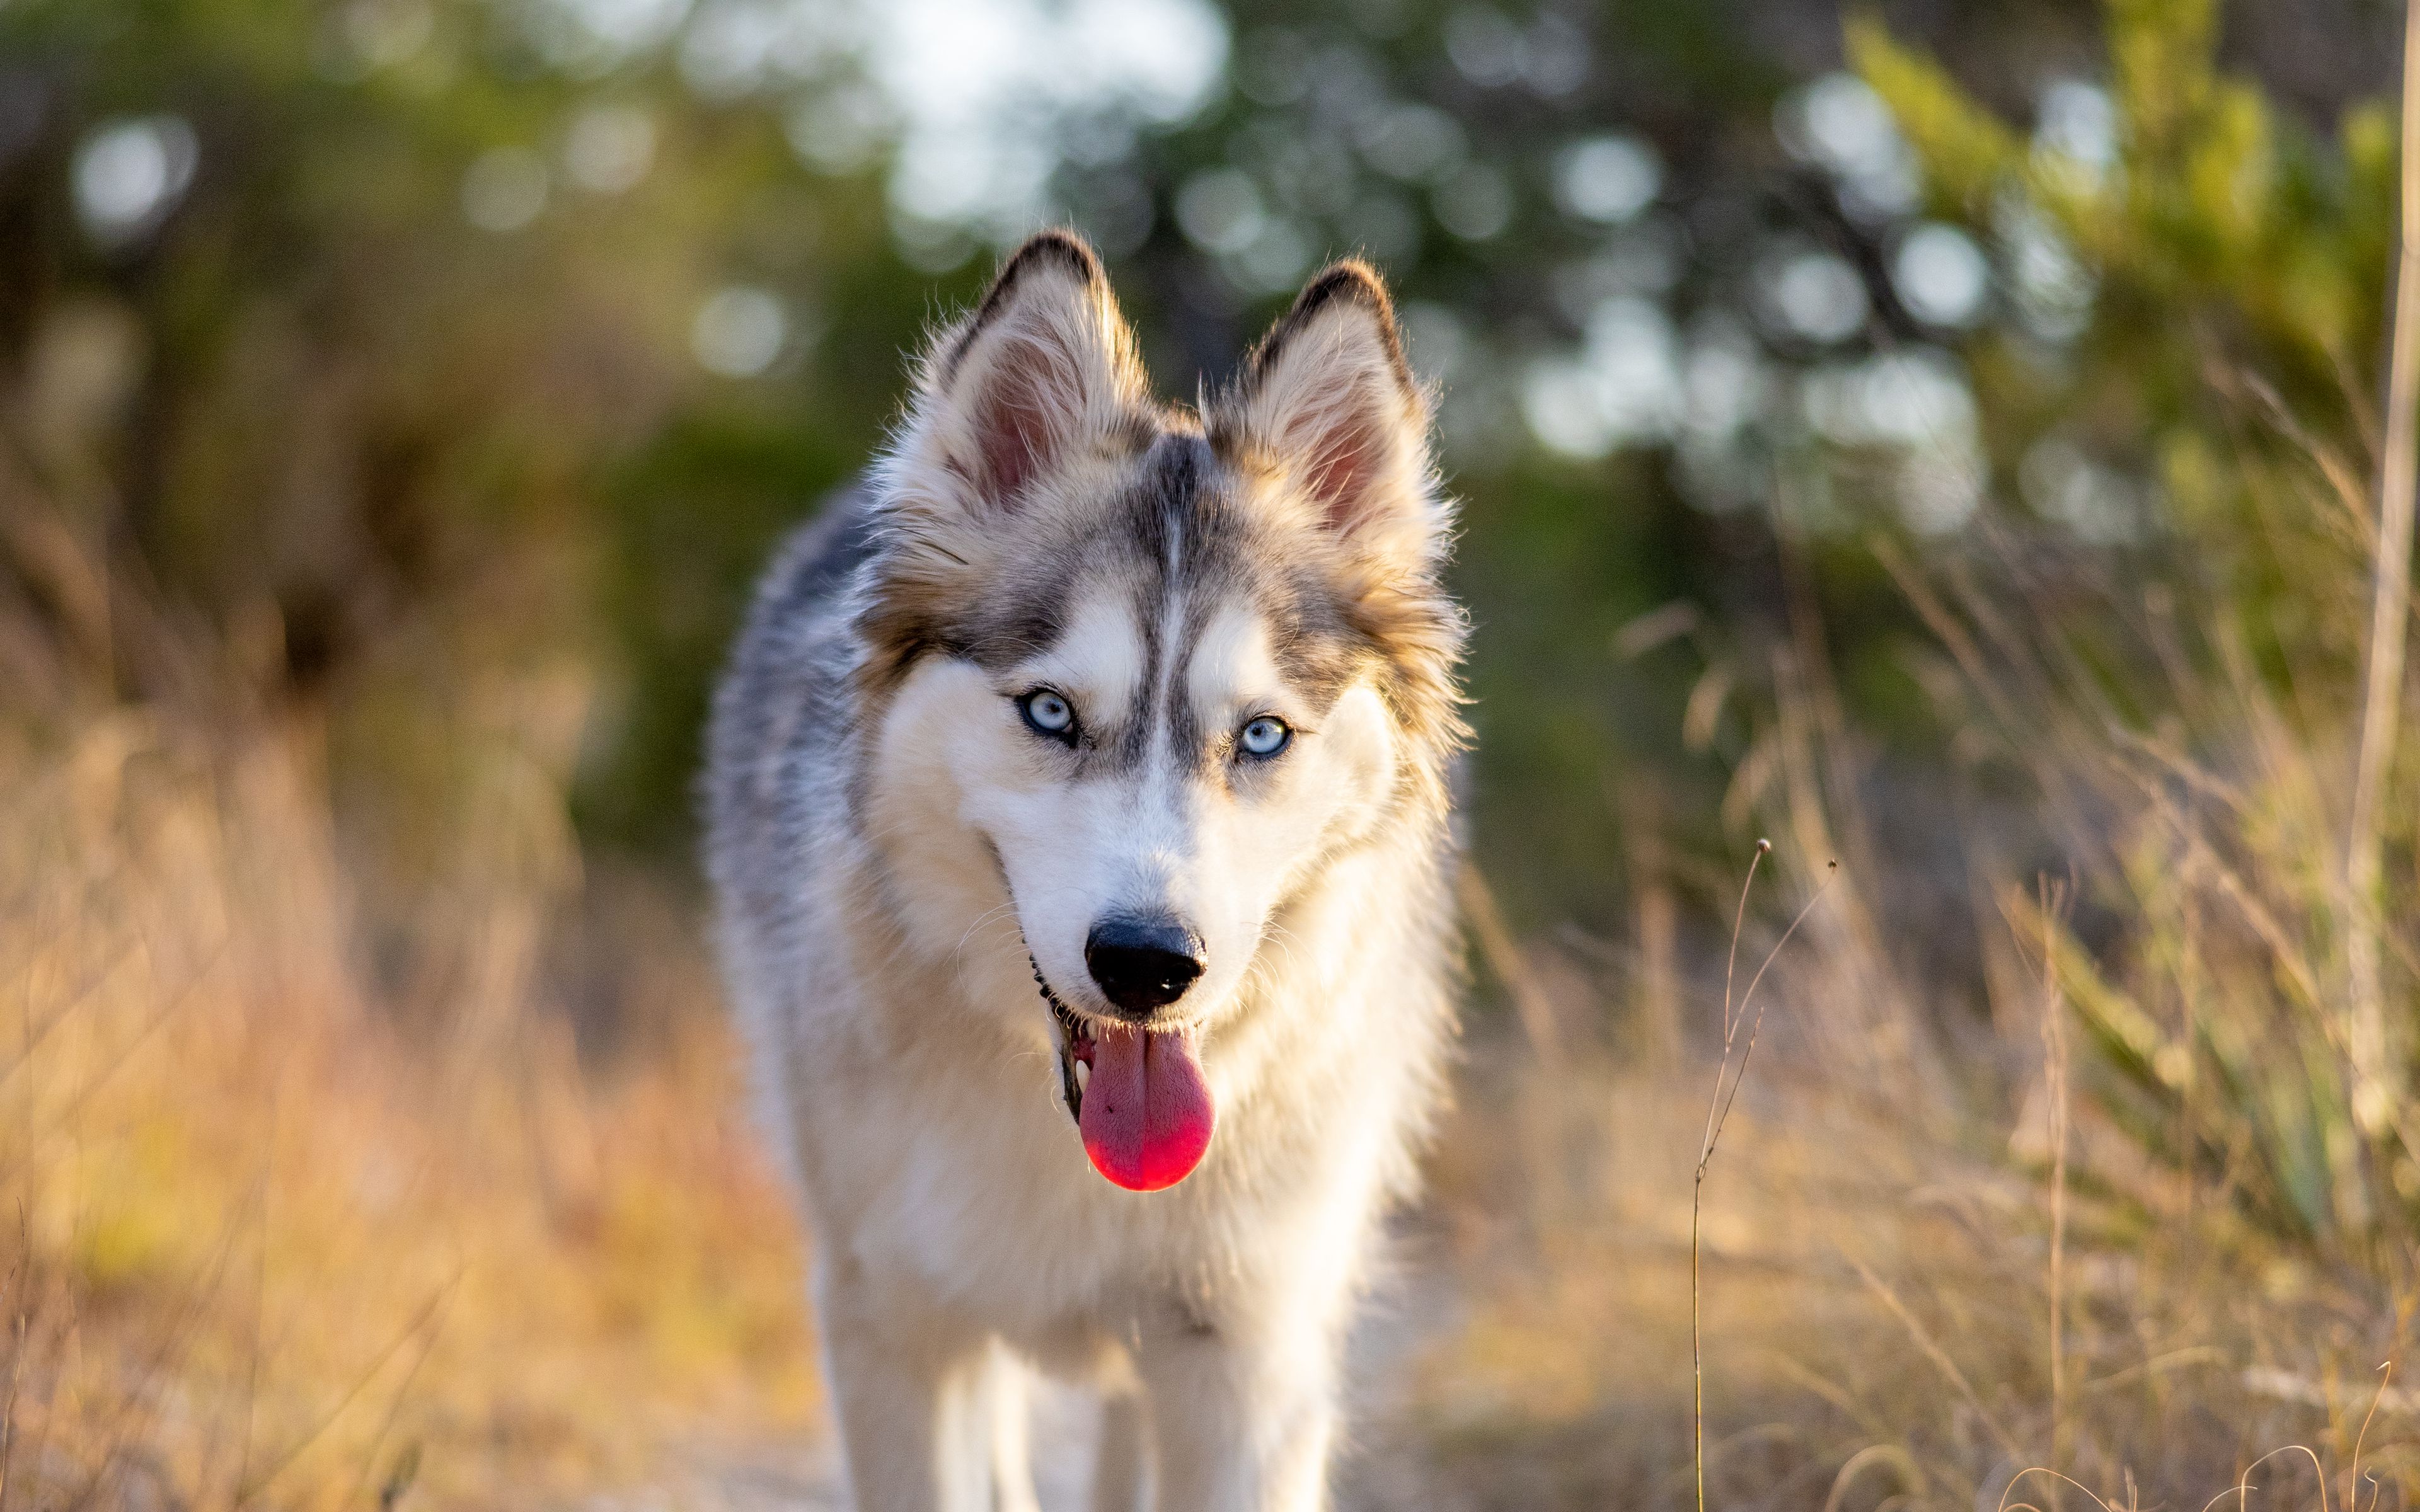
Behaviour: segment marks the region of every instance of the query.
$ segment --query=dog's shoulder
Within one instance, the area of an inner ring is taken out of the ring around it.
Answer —
[[[742,882],[747,854],[768,841],[779,843],[815,816],[798,811],[805,789],[795,779],[799,769],[837,754],[836,746],[853,720],[854,688],[849,602],[859,568],[875,550],[876,519],[870,485],[861,480],[830,497],[814,517],[793,532],[765,570],[715,693],[702,795],[709,873],[726,888]]]

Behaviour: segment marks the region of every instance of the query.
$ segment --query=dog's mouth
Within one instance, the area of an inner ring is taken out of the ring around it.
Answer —
[[[1205,1154],[1215,1127],[1215,1110],[1189,1032],[1154,1029],[1094,1020],[1072,1010],[1054,991],[1029,950],[1034,979],[1059,1032],[1059,1067],[1063,1097],[1094,1168],[1113,1184],[1136,1192],[1157,1191],[1175,1184],[1192,1172]]]
[[[1059,1032],[1058,1059],[1063,1099],[1071,1117],[1080,1127],[1086,1075],[1078,1073],[1078,1064],[1086,1066],[1088,1075],[1094,1041],[1083,1021],[1056,995],[1029,950],[1029,964],[1040,994],[1048,1008]]]

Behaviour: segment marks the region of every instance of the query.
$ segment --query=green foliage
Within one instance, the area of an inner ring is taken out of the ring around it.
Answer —
[[[1891,106],[1900,127],[1921,153],[1937,194],[1950,205],[1977,211],[1988,206],[1991,195],[2023,156],[2023,142],[2016,132],[1969,98],[1938,63],[1898,43],[1878,20],[1869,16],[1852,19],[1846,28],[1847,50],[1854,67]]]
[[[544,679],[579,668],[570,717],[592,838],[675,843],[685,836],[701,692],[768,540],[854,469],[882,432],[909,347],[933,309],[930,280],[898,262],[875,184],[813,177],[793,160],[773,111],[699,98],[660,50],[636,51],[603,67],[550,54],[536,6],[444,0],[346,5],[33,1],[0,9],[14,112],[0,137],[0,322],[21,444],[50,508],[77,534],[133,561],[174,606],[229,638],[262,645],[259,694],[329,722],[340,789],[360,798],[384,859],[430,852],[442,812],[466,801],[427,747],[532,740],[520,723],[478,713],[538,696],[476,693],[503,669]],[[189,146],[191,183],[155,217],[121,233],[86,224],[75,185],[83,155],[112,131],[163,121]],[[727,285],[768,290],[791,318],[787,355],[762,378],[738,381],[702,372],[690,346],[701,302]],[[575,154],[602,126],[640,142],[629,181],[584,180]],[[473,204],[483,173],[534,200],[487,225]],[[158,671],[121,642],[118,677],[138,689]],[[39,598],[52,593],[37,567],[9,562]],[[541,764],[567,759],[552,733]]]
[[[580,795],[580,818],[590,832],[640,842],[685,839],[690,815],[663,795],[681,792],[698,769],[711,679],[753,582],[780,537],[851,475],[861,461],[861,441],[801,427],[794,415],[756,413],[686,417],[671,425],[622,469],[609,493],[614,553],[605,575],[600,609],[621,631],[619,651],[629,694]]]
[[[1987,335],[1975,361],[1980,404],[2005,456],[2061,431],[2137,464],[2154,485],[2147,533],[2115,575],[2086,569],[2049,615],[2019,578],[1967,594],[1972,629],[1994,640],[1968,670],[1994,692],[2007,761],[2026,770],[2086,872],[2087,919],[2070,920],[2012,902],[2095,1046],[2097,1108],[2153,1166],[2227,1194],[2244,1217],[2336,1260],[2385,1277],[2405,1273],[2420,1209],[2420,1129],[2362,1127],[2353,1117],[2347,1022],[2345,811],[2366,622],[2375,404],[2397,193],[2392,110],[2380,104],[2348,110],[2331,141],[2283,119],[2256,87],[2216,68],[2216,8],[2206,0],[2112,0],[2105,30],[2119,149],[2104,167],[2022,142],[1930,62],[1869,21],[1852,25],[1852,53],[1925,158],[1944,210],[2003,232],[2028,220],[2053,228],[2096,285],[2091,322],[2056,363],[2012,332]],[[2399,1052],[2413,1069],[2412,778],[2408,759],[2390,802],[2397,897],[2385,921],[2401,962],[2394,985]]]
[[[1895,112],[1924,161],[1942,208],[1991,230],[2012,203],[2040,213],[2074,246],[2120,303],[2097,322],[2088,360],[2124,361],[2138,373],[2147,356],[2179,384],[2162,402],[2172,408],[2201,393],[2200,362],[2213,354],[2252,366],[2339,425],[2352,417],[2380,333],[2380,300],[2394,213],[2392,118],[2376,105],[2347,112],[2335,143],[2311,139],[2277,116],[2256,86],[2216,69],[2215,7],[2205,0],[2113,0],[2106,33],[2118,154],[2104,171],[2046,145],[2034,147],[1970,99],[1938,64],[1899,44],[1872,19],[1850,23],[1851,58]]]

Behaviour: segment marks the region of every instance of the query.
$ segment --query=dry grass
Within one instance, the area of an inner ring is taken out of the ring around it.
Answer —
[[[2343,1503],[2365,1415],[2381,1401],[2379,1362],[2404,1355],[2409,1309],[2313,1270],[2288,1252],[2245,1242],[2226,1221],[2182,1218],[2147,1233],[2106,1195],[2073,1197],[2064,1282],[2064,1416],[2050,1384],[2053,1265],[2048,1192],[1997,1149],[1926,1146],[1885,1103],[1861,1107],[1803,1079],[1746,1094],[1706,1193],[1704,1280],[1708,1504],[1720,1507],[1994,1507],[2004,1496],[2052,1505],[2052,1487],[2019,1472],[2055,1466],[2115,1505],[2198,1507],[2279,1445],[2309,1444],[2329,1469],[2331,1505]],[[1564,1075],[1551,1136],[1530,1156],[1467,1126],[1447,1144],[1445,1261],[1466,1288],[1466,1315],[1424,1361],[1409,1420],[1390,1447],[1419,1446],[1432,1462],[1428,1505],[1496,1508],[1691,1506],[1688,1183],[1701,1106],[1668,1075],[1599,1067]],[[2360,1449],[2363,1507],[2420,1490],[2420,1397],[2389,1392]],[[2250,1505],[2317,1508],[2308,1470],[2272,1460]],[[1485,1094],[1462,1115],[1476,1126],[1497,1103]],[[1527,1084],[1527,1072],[1506,1066],[1481,1078]]]
[[[1775,717],[1743,769],[1766,775],[1746,810],[1781,836],[1776,928],[1815,890],[1824,855],[1854,856],[1768,984],[1781,1053],[1747,1089],[1702,1199],[1706,1504],[1722,1508],[2292,1507],[2402,1506],[2420,1489],[2420,1397],[2388,1378],[2407,1361],[2420,1293],[2408,1108],[2371,1130],[2356,1116],[2339,852],[2358,696],[2314,673],[2281,696],[2208,612],[2200,640],[2165,649],[2163,714],[2148,731],[2117,713],[2068,626],[2109,616],[2059,612],[1952,576],[1948,592],[1909,570],[1902,577],[1945,650],[1931,685],[1983,784],[2028,781],[2033,820],[2071,861],[2073,884],[2023,875],[1976,836],[1966,887],[1985,949],[1983,1012],[1931,999],[1868,831],[1857,750],[1822,692],[1779,680]],[[1428,1360],[1407,1437],[1435,1457],[1428,1500],[1466,1507],[1689,1507],[1693,1172],[1704,1168],[1702,1063],[1630,1053],[1542,1077],[1525,1061],[1481,1057],[1460,1128],[1448,1137],[1439,1204],[1468,1316]],[[1575,963],[1532,962],[1564,1023],[1620,1023],[1626,970],[1592,987]],[[2397,1000],[2409,1002],[2412,916],[2406,897],[2378,920]],[[1736,1014],[1717,1016],[1714,977],[1694,1037],[1705,1059],[1730,1058]],[[1512,1139],[1489,1131],[1506,1107],[1524,1109]]]
[[[0,751],[0,1261],[8,1328],[0,1506],[533,1506],[644,1473],[667,1443],[799,1429],[814,1405],[795,1248],[782,1198],[739,1116],[732,1056],[709,1013],[673,1011],[654,1053],[622,1069],[582,1066],[562,1016],[535,1007],[549,899],[538,831],[491,832],[484,857],[520,848],[514,882],[458,895],[449,918],[476,923],[447,940],[442,989],[411,1000],[372,992],[312,740],[295,728],[204,734],[124,708],[71,725],[47,748]]]

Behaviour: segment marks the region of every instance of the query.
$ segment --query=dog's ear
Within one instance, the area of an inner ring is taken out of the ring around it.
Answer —
[[[1317,522],[1373,555],[1407,565],[1426,565],[1437,552],[1446,521],[1429,455],[1427,404],[1405,362],[1390,301],[1377,273],[1359,260],[1346,260],[1315,276],[1249,357],[1240,378],[1211,419],[1213,439],[1278,470]]]
[[[976,312],[942,336],[925,363],[902,453],[921,476],[922,492],[950,494],[962,506],[978,513],[1013,509],[1039,477],[1092,441],[1129,424],[1148,395],[1131,333],[1115,302],[1100,262],[1083,239],[1065,230],[1039,232],[1007,258]]]

